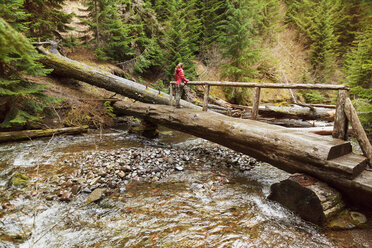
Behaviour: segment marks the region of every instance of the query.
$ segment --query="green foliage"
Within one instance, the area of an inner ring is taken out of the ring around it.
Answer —
[[[134,52],[130,44],[134,38],[130,34],[132,26],[128,25],[125,25],[119,15],[117,6],[123,1],[120,0],[89,0],[85,2],[87,8],[84,10],[88,12],[87,18],[81,20],[89,26],[88,32],[94,32],[94,38],[92,41],[96,48],[96,54],[99,59],[106,60],[121,61],[129,59],[134,53]],[[90,39],[85,37],[84,37],[84,39]]]
[[[51,70],[46,70],[37,60],[41,57],[26,38],[9,25],[4,19],[0,18],[0,96],[3,100],[3,103],[7,106],[6,111],[0,118],[1,123],[0,127],[7,128],[16,125],[24,125],[29,121],[34,121],[38,119],[35,115],[42,112],[45,107],[51,102],[56,101],[51,98],[47,97],[42,93],[46,85],[40,85],[29,82],[20,76],[24,74],[38,76],[45,75]]]
[[[230,102],[234,104],[245,105],[250,101],[250,99],[251,91],[247,88],[229,87],[224,87],[223,91],[224,89],[225,96],[228,100]]]
[[[354,92],[360,96],[363,87],[368,93],[368,89],[370,90],[372,86],[372,28],[370,27],[365,31],[360,33],[360,34],[354,43],[354,47],[352,47],[347,55],[346,65],[346,71],[347,75],[346,79],[348,84],[353,88],[355,87]],[[372,94],[371,96],[361,96],[364,98],[372,98]]]
[[[29,37],[34,37],[43,40],[51,39],[55,38],[62,39],[61,33],[65,32],[72,29],[68,25],[71,21],[73,14],[67,14],[62,11],[62,6],[65,0],[24,0],[24,8],[28,16],[26,20],[27,24],[28,32],[25,34]]]
[[[318,91],[310,90],[308,91],[307,91],[302,94],[305,99],[307,103],[324,103],[325,99],[325,97]]]
[[[169,86],[168,88],[162,80],[160,80],[150,86],[153,87],[151,88],[158,90],[167,94],[169,94]]]
[[[109,101],[105,101],[104,104],[104,108],[108,116],[113,117],[111,118],[115,118],[117,116],[114,113],[114,109],[111,105],[111,102]]]
[[[229,59],[230,63],[222,66],[223,70],[223,76],[227,77],[234,81],[247,81],[255,76],[257,73],[256,69],[253,67],[254,63],[258,61],[260,51],[254,46],[257,42],[256,36],[258,32],[257,26],[255,20],[259,12],[259,6],[258,1],[254,1],[236,0],[229,3],[228,2],[227,19],[221,27],[223,34],[220,39],[223,57]]]
[[[287,14],[288,20],[296,24],[309,41],[309,45],[311,50],[310,59],[313,69],[314,76],[318,82],[327,82],[333,74],[335,69],[335,62],[338,55],[337,53],[337,49],[339,45],[338,40],[338,34],[335,29],[337,25],[341,22],[340,16],[343,14],[342,9],[341,0],[322,0],[318,1],[308,0],[297,0],[293,1],[287,0],[288,8]]]
[[[192,42],[191,41],[190,31],[189,31],[186,23],[187,13],[185,9],[186,5],[184,1],[180,0],[170,0],[170,9],[172,14],[167,25],[167,30],[165,34],[165,39],[164,45],[167,52],[165,58],[167,66],[166,72],[169,79],[174,79],[174,69],[178,63],[182,62],[184,64],[184,68],[185,74],[187,78],[192,79],[195,75],[195,64],[191,61],[194,57],[191,46]]]

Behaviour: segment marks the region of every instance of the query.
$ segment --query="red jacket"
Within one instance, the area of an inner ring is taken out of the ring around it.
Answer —
[[[175,74],[175,79],[178,85],[182,82],[183,83],[187,83],[189,80],[186,79],[185,76],[183,69],[179,67],[176,71]]]

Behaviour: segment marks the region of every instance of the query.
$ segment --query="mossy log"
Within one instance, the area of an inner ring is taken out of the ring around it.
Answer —
[[[162,104],[170,104],[170,96],[165,93],[127,79],[115,75],[103,70],[99,69],[68,58],[59,54],[56,49],[46,49],[42,47],[38,47],[38,50],[45,55],[41,60],[41,61],[46,67],[54,69],[53,73],[65,77],[73,78],[122,95],[142,102]],[[184,107],[199,109],[202,108],[186,101],[181,100],[180,105]]]
[[[365,170],[367,158],[351,153],[351,146],[349,142],[294,130],[251,120],[231,118],[211,112],[204,112],[197,110],[183,108],[179,109],[169,106],[139,103],[118,102],[113,105],[117,114],[136,116],[184,132],[209,140],[264,161],[289,172],[300,172],[308,174],[326,182],[344,192],[353,200],[366,205],[372,206],[372,172]]]
[[[88,128],[88,126],[84,126],[80,127],[73,127],[65,128],[38,130],[13,131],[11,132],[0,132],[0,142],[5,142],[21,140],[32,139],[42,137],[46,137],[55,135],[66,134],[77,134],[85,132],[87,132]]]

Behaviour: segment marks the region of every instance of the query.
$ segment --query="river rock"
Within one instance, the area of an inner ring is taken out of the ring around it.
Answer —
[[[326,184],[304,174],[297,173],[292,175],[278,183],[271,185],[271,192],[267,199],[279,202],[280,204],[299,215],[305,220],[309,221],[315,224],[323,226],[335,216],[343,210],[345,205],[341,198],[341,194]]]
[[[98,188],[96,189],[86,198],[85,203],[86,204],[100,200],[103,196],[104,192],[104,189],[102,188]]]
[[[353,221],[356,225],[361,225],[366,223],[367,221],[367,220],[366,216],[361,213],[354,211],[350,211],[350,215]]]
[[[22,187],[26,186],[29,182],[30,178],[27,176],[23,174],[17,172],[13,174],[9,182],[9,184],[15,187]]]
[[[64,191],[66,192],[63,192],[60,198],[60,201],[64,201],[68,202],[72,200],[72,193],[70,192]]]
[[[71,189],[71,193],[74,195],[78,194],[80,192],[81,186],[79,185],[73,185]]]
[[[327,228],[335,230],[345,230],[357,228],[362,227],[367,222],[367,218],[361,213],[354,211],[345,210],[336,217],[331,220],[327,224]]]

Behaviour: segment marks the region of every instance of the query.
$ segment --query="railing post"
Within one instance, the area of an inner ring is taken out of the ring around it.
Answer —
[[[205,87],[204,96],[203,107],[203,111],[207,111],[208,107],[208,103],[209,91],[210,87],[209,84],[206,84]]]
[[[169,85],[170,89],[170,106],[173,106],[173,85],[171,81],[170,83],[170,87]]]
[[[345,105],[346,99],[348,96],[348,91],[346,90],[339,90],[338,95],[336,109],[335,117],[334,122],[334,126],[332,136],[335,138],[346,140],[347,131],[348,127],[348,120],[345,113]]]
[[[368,158],[370,163],[372,163],[372,147],[361,123],[359,119],[356,111],[352,104],[350,98],[346,98],[345,101],[345,106],[344,110],[347,117],[347,118],[351,124],[352,128],[357,140],[358,140],[360,147],[364,155]]]
[[[253,99],[252,116],[252,120],[256,120],[257,118],[259,105],[260,99],[260,94],[261,88],[259,87],[255,87],[254,95]]]

